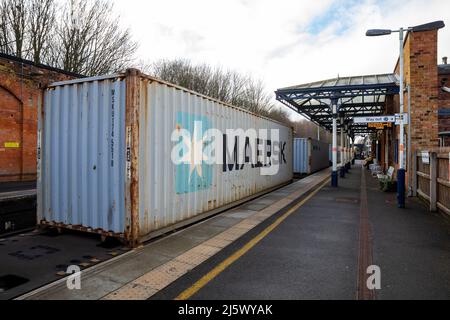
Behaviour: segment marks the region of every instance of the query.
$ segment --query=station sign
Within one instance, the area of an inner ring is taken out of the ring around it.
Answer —
[[[396,120],[395,116],[388,115],[384,115],[384,116],[361,117],[355,117],[353,121],[356,124],[360,124],[379,123],[394,123],[397,121]]]
[[[368,128],[371,128],[379,130],[383,130],[387,128],[392,128],[393,124],[389,122],[387,123],[368,123]]]
[[[409,124],[408,123],[408,114],[406,113],[402,113],[404,114],[396,114],[395,117],[395,124],[397,125],[401,125],[403,123],[405,125]]]
[[[388,115],[377,116],[365,117],[356,117],[353,119],[353,123],[357,124],[361,124],[382,123],[395,123],[395,125],[408,124],[408,116],[407,112],[402,114]]]

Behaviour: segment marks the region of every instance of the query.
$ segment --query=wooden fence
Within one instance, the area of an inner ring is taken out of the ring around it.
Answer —
[[[448,152],[432,151],[420,151],[415,154],[413,167],[414,171],[412,184],[414,196],[418,196],[427,201],[430,205],[430,211],[435,211],[440,210],[445,214],[450,215],[450,178],[449,173],[450,161]]]

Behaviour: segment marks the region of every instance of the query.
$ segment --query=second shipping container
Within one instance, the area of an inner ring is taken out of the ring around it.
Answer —
[[[293,166],[295,174],[311,174],[326,168],[330,166],[330,144],[320,141],[308,138],[295,138],[293,151],[294,157],[294,164]]]

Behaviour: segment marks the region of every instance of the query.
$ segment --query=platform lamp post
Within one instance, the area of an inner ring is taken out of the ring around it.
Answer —
[[[351,164],[354,165],[355,163],[355,151],[354,153],[355,145],[355,135],[353,131],[351,131]]]
[[[351,168],[351,157],[350,146],[351,148],[350,139],[350,134],[349,125],[347,122],[346,126],[346,130],[347,146],[347,160],[348,172]]]
[[[404,49],[403,45],[405,32],[423,31],[443,28],[445,25],[443,21],[434,22],[414,27],[406,28],[400,28],[399,30],[379,29],[371,29],[366,32],[366,36],[380,36],[389,35],[393,33],[399,33],[400,55],[400,95],[400,113],[402,118],[400,122],[399,161],[399,169],[397,175],[397,192],[398,208],[405,208],[405,163],[404,154],[405,150],[404,135],[404,123],[403,119],[404,113],[404,86],[405,88],[404,79]]]
[[[346,161],[345,156],[345,148],[344,129],[345,129],[344,124],[344,118],[342,114],[341,113],[340,122],[340,154],[341,158],[340,160],[341,164],[340,173],[340,178],[345,178],[346,169],[345,166]]]
[[[350,168],[349,165],[350,158],[349,153],[349,147],[348,130],[348,125],[346,122],[344,126],[345,138],[344,145],[345,143],[345,165],[344,163],[345,168],[345,172],[348,173]]]

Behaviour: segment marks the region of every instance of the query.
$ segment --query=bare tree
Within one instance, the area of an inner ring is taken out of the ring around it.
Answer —
[[[176,84],[217,99],[221,101],[242,107],[252,112],[266,116],[272,116],[277,117],[283,121],[290,119],[278,111],[270,112],[274,107],[271,96],[265,91],[264,84],[260,81],[255,81],[249,76],[244,76],[234,71],[226,71],[219,67],[214,68],[206,64],[193,65],[189,60],[181,59],[173,60],[161,60],[153,64],[149,71],[155,76],[169,82]]]
[[[26,23],[29,13],[29,8],[25,0],[3,0],[0,5],[1,21],[1,31],[0,46],[3,52],[10,54],[13,54],[21,58],[24,56],[24,52],[26,37]]]
[[[56,15],[56,6],[54,0],[30,0],[29,25],[28,29],[30,34],[29,41],[30,58],[36,63],[41,63],[49,58],[51,48],[50,43],[51,39],[55,36],[54,32]]]
[[[241,76],[237,73],[235,71],[228,75],[232,84],[230,93],[229,94],[229,100],[232,105],[237,105],[241,104],[243,98],[242,97],[242,93],[245,92],[245,87],[247,83],[245,78]]]
[[[72,0],[65,7],[63,11],[64,21],[58,28],[58,34],[56,42],[53,46],[53,56],[52,60],[58,65],[66,70],[87,75],[94,75],[112,72],[126,68],[133,59],[138,45],[132,40],[131,35],[128,29],[124,30],[121,29],[118,17],[112,17],[113,4],[106,0],[82,0],[76,1]]]
[[[5,1],[1,1],[0,4],[0,48],[1,52],[6,53],[12,53],[12,46],[13,42],[11,38],[8,18],[7,9],[8,11]]]
[[[320,131],[320,140],[323,141],[330,143],[331,141],[331,137],[330,132],[329,132],[322,128],[318,128],[318,126],[312,122],[306,119],[303,119],[299,121],[296,121],[293,125],[295,133],[295,136],[299,138],[308,138],[317,139],[317,133],[319,129]]]
[[[90,76],[113,72],[124,69],[130,65],[137,48],[137,43],[133,41],[129,30],[121,28],[119,18],[113,15],[113,3],[107,0],[67,0],[60,5],[54,0],[0,0],[0,48],[2,52],[30,59],[37,63],[41,62],[73,72]]]
[[[260,80],[256,81],[249,79],[245,89],[244,99],[245,98],[244,104],[245,108],[253,112],[258,113],[262,113],[266,112],[270,113],[270,110],[274,107],[271,103],[271,98],[265,91],[263,83]]]
[[[271,118],[291,127],[294,127],[294,123],[290,118],[289,113],[284,110],[280,108],[274,107],[268,112],[267,117]]]

